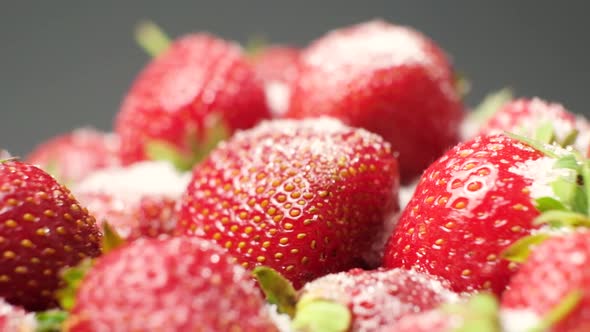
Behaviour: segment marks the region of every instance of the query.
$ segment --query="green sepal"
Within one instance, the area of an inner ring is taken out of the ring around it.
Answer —
[[[553,192],[561,202],[568,206],[574,206],[575,197],[578,186],[577,184],[573,182],[563,178],[558,178],[558,179],[550,183],[551,188]]]
[[[469,332],[473,331],[484,332],[500,332],[499,311],[499,307],[498,302],[493,295],[485,293],[480,293],[471,296],[467,302],[454,303],[450,304],[443,304],[440,309],[445,313],[461,317],[461,322],[460,326],[454,329],[453,332]]]
[[[545,314],[540,323],[536,326],[527,332],[540,332],[547,331],[553,326],[557,323],[561,321],[576,308],[583,298],[583,292],[579,290],[574,290],[566,295],[549,313]]]
[[[269,43],[266,37],[260,34],[256,34],[249,37],[245,45],[244,50],[246,55],[251,58],[254,58],[259,55],[268,47]]]
[[[500,108],[513,99],[513,94],[510,88],[504,88],[495,92],[488,94],[478,106],[474,110],[469,116],[471,121],[473,121],[476,123],[483,123],[490,119]]]
[[[255,267],[252,272],[265,295],[268,302],[277,305],[277,308],[280,313],[284,313],[293,318],[295,314],[295,308],[297,301],[297,293],[290,281],[285,278],[277,271],[269,267],[263,266]]]
[[[315,332],[344,332],[349,331],[352,323],[352,314],[347,306],[336,302],[322,299],[307,297],[303,297],[297,304],[297,309],[296,314],[292,322],[291,326],[294,331]]]
[[[549,146],[543,143],[527,137],[513,133],[509,132],[504,132],[505,135],[514,139],[522,142],[537,150],[547,156],[552,158],[559,159],[560,156],[555,153]]]
[[[471,90],[471,83],[470,81],[464,73],[460,72],[454,72],[454,82],[455,88],[461,98],[465,98],[469,93]]]
[[[540,244],[546,240],[551,236],[545,233],[537,233],[537,234],[526,236],[516,241],[510,246],[508,248],[504,249],[501,255],[504,259],[514,262],[521,263],[527,259],[531,252],[532,247]]]
[[[557,200],[552,197],[542,197],[535,199],[535,205],[536,209],[542,213],[551,210],[558,210],[563,211],[567,210],[567,207],[563,205],[560,201]]]
[[[561,211],[553,210],[542,213],[532,222],[537,225],[547,224],[554,228],[569,227],[590,227],[590,218],[583,214],[575,212],[567,211]]]
[[[545,122],[537,127],[535,131],[534,138],[536,140],[543,143],[548,144],[553,143],[555,140],[555,131],[552,123],[550,122]]]
[[[577,172],[581,171],[580,170],[580,163],[574,154],[567,154],[567,155],[559,157],[556,161],[553,167],[555,169],[562,168],[574,170]]]
[[[134,34],[135,39],[138,45],[142,47],[151,57],[156,57],[168,49],[171,43],[171,40],[160,27],[153,22],[148,20],[138,23],[135,29]]]
[[[116,231],[107,221],[102,224],[103,231],[102,246],[102,253],[105,254],[125,244],[126,240],[121,237]]]
[[[56,294],[59,303],[62,309],[69,311],[73,308],[77,291],[83,279],[93,265],[93,260],[90,258],[85,258],[76,266],[67,268],[61,271],[61,279],[65,282],[65,286],[58,290]]]
[[[11,161],[17,161],[20,159],[17,157],[8,157],[10,158],[0,159],[0,163],[3,163]]]
[[[57,332],[62,331],[62,326],[65,321],[68,317],[68,312],[60,310],[50,310],[46,311],[35,313],[36,327],[35,332]]]
[[[588,160],[584,160],[581,170],[581,175],[583,183],[585,196],[586,208],[585,213],[590,216],[590,161]]]
[[[579,130],[575,129],[574,129],[570,132],[569,132],[567,136],[560,142],[558,142],[560,146],[565,147],[573,145],[578,137],[579,133]]]
[[[146,144],[145,151],[148,159],[153,160],[168,161],[180,171],[188,171],[192,170],[193,166],[202,160],[222,141],[226,139],[230,136],[230,132],[222,119],[216,116],[212,119],[207,127],[207,131],[200,136],[205,139],[199,140],[195,132],[187,135],[187,141],[191,151],[182,151],[172,144],[166,141],[160,140],[151,140]]]

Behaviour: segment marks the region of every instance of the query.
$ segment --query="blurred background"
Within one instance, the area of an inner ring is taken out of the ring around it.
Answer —
[[[261,35],[272,41],[302,46],[331,29],[379,17],[395,22],[412,26],[433,38],[452,56],[456,68],[472,81],[472,89],[466,103],[473,106],[489,91],[510,85],[520,96],[538,96],[560,102],[575,112],[590,114],[587,99],[590,50],[589,26],[587,18],[590,1],[570,1],[558,5],[555,1],[393,1],[347,1],[341,0],[307,1],[131,1],[103,0],[99,1],[5,1],[0,8],[0,145],[21,157],[44,139],[80,126],[90,125],[108,131],[123,95],[148,58],[133,42],[132,29],[138,20],[149,17],[158,23],[172,36],[195,30],[208,30],[223,37],[243,42],[256,35]]]

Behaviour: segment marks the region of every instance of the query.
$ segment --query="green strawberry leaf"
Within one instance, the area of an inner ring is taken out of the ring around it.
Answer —
[[[569,227],[590,227],[590,218],[584,214],[568,211],[562,211],[553,210],[542,213],[532,222],[537,225],[547,224],[554,228]]]
[[[292,322],[292,327],[295,331],[318,332],[344,332],[349,331],[352,321],[352,315],[348,307],[339,303],[316,298],[304,298],[297,303],[297,309],[296,314]]]
[[[552,197],[540,197],[535,200],[535,207],[541,212],[545,212],[551,210],[559,210],[564,211],[568,209],[560,202]]]
[[[35,331],[38,332],[57,332],[62,331],[62,325],[68,316],[68,312],[60,310],[47,310],[49,311],[40,312],[36,313],[35,316],[37,324]]]
[[[108,222],[104,222],[102,226],[103,230],[102,246],[102,250],[103,254],[110,252],[116,248],[121,246],[127,242],[116,232],[116,231]]]
[[[513,99],[513,94],[511,89],[505,88],[498,91],[488,94],[484,99],[474,110],[469,116],[471,121],[473,121],[476,123],[483,123],[490,119],[498,110],[508,102]]]
[[[579,290],[574,290],[566,295],[561,302],[556,305],[550,312],[545,315],[539,325],[528,331],[530,332],[540,332],[547,331],[553,326],[567,317],[579,304],[583,298],[583,292]]]
[[[135,29],[134,36],[136,41],[146,52],[148,54],[153,57],[156,57],[168,49],[171,43],[171,40],[160,27],[151,21],[147,20],[138,23]]]
[[[287,314],[291,317],[293,317],[295,313],[295,308],[297,301],[297,293],[290,281],[285,278],[277,271],[269,267],[263,266],[259,266],[254,269],[252,273],[253,273],[265,295],[268,302],[272,304],[276,304],[279,312]]]
[[[498,302],[492,294],[480,293],[471,296],[467,302],[454,303],[450,304],[443,304],[440,309],[447,314],[454,315],[461,317],[461,326],[453,330],[455,332],[469,332],[473,331],[490,332],[500,332],[500,325],[498,316],[499,308]]]
[[[57,291],[57,298],[62,308],[69,311],[73,308],[77,291],[84,277],[92,267],[94,261],[90,258],[85,258],[76,266],[67,268],[61,271],[62,280],[66,283],[64,287]]]
[[[545,122],[537,127],[535,132],[534,139],[540,142],[547,144],[553,143],[555,140],[555,131],[553,126],[551,122]]]
[[[503,258],[513,262],[522,263],[527,259],[531,252],[532,247],[541,243],[548,239],[551,235],[544,233],[537,233],[537,234],[526,236],[520,239],[515,242],[501,253],[501,255]]]

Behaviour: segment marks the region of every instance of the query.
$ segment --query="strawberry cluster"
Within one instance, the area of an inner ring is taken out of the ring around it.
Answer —
[[[207,33],[192,33],[171,41],[154,23],[143,23],[137,31],[137,41],[154,57],[139,74],[124,97],[111,134],[84,127],[42,143],[22,162],[0,149],[0,331],[324,331],[328,332],[483,331],[590,331],[590,169],[590,122],[559,105],[536,98],[514,99],[507,90],[489,96],[471,113],[461,100],[465,92],[445,52],[430,39],[412,28],[377,20],[331,31],[303,48],[275,45],[245,52],[240,45]]]

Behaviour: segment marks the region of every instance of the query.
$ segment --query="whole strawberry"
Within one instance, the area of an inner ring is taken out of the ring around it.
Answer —
[[[229,255],[212,243],[196,238],[180,238],[162,239],[141,239],[116,249],[98,259],[94,266],[82,281],[69,319],[65,325],[69,332],[113,331],[277,331],[269,318],[261,295],[244,269],[232,263]]]
[[[555,236],[534,248],[532,252],[517,274],[512,279],[506,291],[503,295],[501,305],[503,322],[508,332],[528,330],[534,327],[542,327],[555,332],[589,331],[590,325],[590,232],[585,231]]]
[[[60,183],[71,184],[79,181],[86,176],[95,171],[104,168],[115,166],[119,164],[118,152],[119,150],[119,140],[114,134],[106,134],[90,128],[82,128],[66,134],[60,135],[51,139],[40,145],[27,157],[26,162],[37,166],[53,175]]]
[[[565,109],[562,105],[555,103],[551,103],[538,98],[527,99],[523,98],[512,101],[506,104],[497,111],[479,130],[479,135],[494,134],[505,132],[512,132],[524,136],[544,141],[549,143],[554,141],[564,146],[572,145],[577,150],[583,153],[588,151],[590,144],[590,123],[582,116],[577,116]]]
[[[287,116],[298,118],[326,115],[335,117],[354,127],[360,127],[378,134],[392,144],[392,148],[399,156],[401,177],[403,182],[408,182],[418,175],[434,160],[458,141],[458,132],[463,113],[463,107],[455,85],[455,79],[451,66],[442,50],[429,39],[411,28],[393,25],[383,21],[372,21],[333,31],[315,41],[302,53],[300,75],[293,91]]]
[[[252,57],[251,61],[257,74],[264,83],[265,91],[268,105],[274,117],[281,117],[288,109],[291,91],[299,75],[299,59],[301,51],[297,48],[285,46],[274,45],[263,49]]]
[[[244,267],[251,268],[260,265],[266,265],[277,270],[298,287],[308,281],[328,273],[341,271],[360,266],[379,264],[387,220],[398,210],[398,168],[389,145],[378,136],[361,129],[348,127],[333,119],[321,118],[301,121],[279,120],[264,123],[253,129],[236,134],[232,139],[218,146],[205,161],[194,168],[192,180],[181,202],[179,231],[214,240],[229,251]]]
[[[65,267],[75,265],[84,257],[94,257],[100,254],[99,242],[101,236],[94,220],[65,187],[57,183],[53,177],[36,167],[14,160],[0,161],[0,297],[4,297],[10,303],[23,306],[28,310],[40,310],[57,305],[52,293],[60,286],[60,270]]]
[[[429,167],[423,175],[412,198],[400,217],[396,230],[389,240],[384,257],[384,267],[414,268],[448,279],[458,292],[488,289],[500,295],[518,266],[501,258],[502,251],[517,240],[527,235],[537,227],[532,221],[539,215],[536,198],[555,197],[554,201],[560,200],[553,184],[563,177],[575,183],[575,176],[572,171],[555,167],[558,160],[518,140],[502,135],[478,137],[471,141],[457,145]],[[555,150],[560,154],[566,150]]]
[[[238,45],[205,33],[185,35],[171,43],[151,62],[141,72],[125,97],[116,120],[116,130],[121,140],[120,155],[124,165],[147,159],[167,159],[173,161],[179,168],[188,169],[203,156],[220,140],[225,138],[237,129],[253,127],[259,120],[269,116],[263,87]]]
[[[88,209],[100,225],[106,221],[115,229],[120,236],[128,240],[132,240],[142,237],[156,237],[163,234],[172,235],[175,231],[178,218],[177,213],[177,201],[185,190],[191,175],[180,173],[167,162],[141,162],[125,167],[118,167],[101,170],[90,175],[77,185],[74,189],[76,196]]]
[[[459,296],[450,290],[447,282],[435,277],[413,271],[400,269],[366,271],[359,269],[354,269],[350,271],[327,275],[306,284],[302,289],[300,293],[293,324],[298,330],[307,331],[315,331],[314,326],[318,323],[318,319],[325,315],[330,315],[330,311],[324,310],[327,306],[326,302],[342,306],[350,311],[351,321],[347,331],[364,332],[382,331],[382,329],[392,326],[402,317],[418,312],[435,308],[441,303],[457,301]]]

